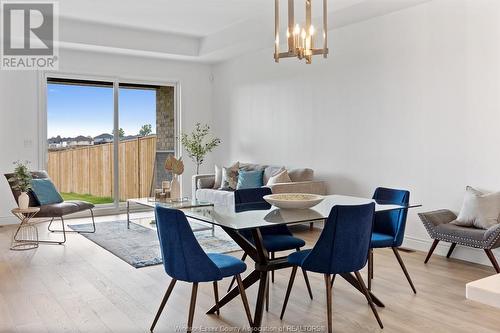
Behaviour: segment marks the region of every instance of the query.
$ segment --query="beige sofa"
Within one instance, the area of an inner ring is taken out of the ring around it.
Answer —
[[[309,193],[322,195],[326,194],[326,184],[322,181],[314,180],[314,171],[308,168],[296,169],[287,169],[292,182],[290,183],[284,183],[274,184],[269,186],[273,193]],[[214,189],[215,178],[215,174],[200,174],[192,177],[192,196],[198,200],[210,202],[215,205],[232,207],[234,204],[234,192],[216,189]],[[261,169],[264,171],[263,178],[264,186],[270,177],[284,166],[274,166],[246,163],[240,163],[240,169],[253,170]]]

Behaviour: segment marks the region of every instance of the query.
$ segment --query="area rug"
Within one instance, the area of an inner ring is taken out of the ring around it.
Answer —
[[[85,237],[136,268],[144,267],[161,264],[162,262],[160,251],[158,238],[156,230],[131,222],[128,230],[126,226],[126,221],[115,221],[96,223],[96,233],[81,233],[80,235]],[[200,224],[190,222],[196,237],[201,246],[206,252],[227,253],[240,250],[239,246],[222,230],[217,230],[215,236],[212,236],[211,230],[195,231],[200,228]],[[83,231],[88,230],[92,227],[91,224],[68,225],[75,231]]]

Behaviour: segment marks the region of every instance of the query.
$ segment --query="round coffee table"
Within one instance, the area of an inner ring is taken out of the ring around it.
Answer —
[[[30,224],[30,220],[40,211],[40,207],[30,207],[26,209],[15,208],[11,210],[12,214],[16,216],[21,222],[19,226],[13,236],[11,247],[10,249],[19,251],[22,250],[29,250],[33,249],[38,248],[39,243],[38,236],[38,231],[36,227],[32,224]]]

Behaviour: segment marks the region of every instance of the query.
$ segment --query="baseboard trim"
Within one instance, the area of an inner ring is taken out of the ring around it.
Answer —
[[[491,263],[486,256],[482,249],[473,248],[459,245],[457,245],[451,257],[458,259],[475,263],[491,266]],[[428,252],[431,245],[433,241],[432,239],[423,239],[410,236],[406,236],[403,243],[403,247],[419,251]],[[438,243],[438,244],[432,256],[440,255],[438,256],[446,256],[447,253],[451,244],[443,241]],[[498,257],[500,255],[497,251],[493,250],[493,251]],[[432,260],[431,256],[430,263]]]

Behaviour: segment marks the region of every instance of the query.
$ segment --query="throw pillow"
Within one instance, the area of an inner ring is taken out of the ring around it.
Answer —
[[[218,189],[221,188],[222,182],[222,167],[215,165],[215,179],[213,187],[214,189]],[[239,162],[235,162],[230,168],[240,169],[239,168]]]
[[[222,190],[232,191],[236,189],[237,185],[238,177],[238,169],[233,166],[231,167],[223,167],[222,170],[222,180],[221,185],[219,189]]]
[[[467,186],[462,207],[457,219],[451,223],[455,225],[467,227],[473,227],[481,229],[487,229],[499,223],[500,211],[500,192],[488,193],[484,193],[469,186]]]
[[[263,170],[246,171],[240,170],[238,174],[238,178],[237,185],[236,189],[243,189],[258,188],[263,186]]]
[[[263,182],[265,184],[267,184],[270,178],[282,172],[286,168],[283,166],[269,166],[264,169]]]
[[[287,170],[286,169],[274,176],[270,177],[267,183],[268,187],[270,185],[281,183],[289,183],[293,181],[291,180]]]
[[[31,186],[32,184],[32,192],[35,197],[40,205],[44,205],[60,203],[64,201],[59,193],[50,179],[46,178],[42,179],[32,179]]]

